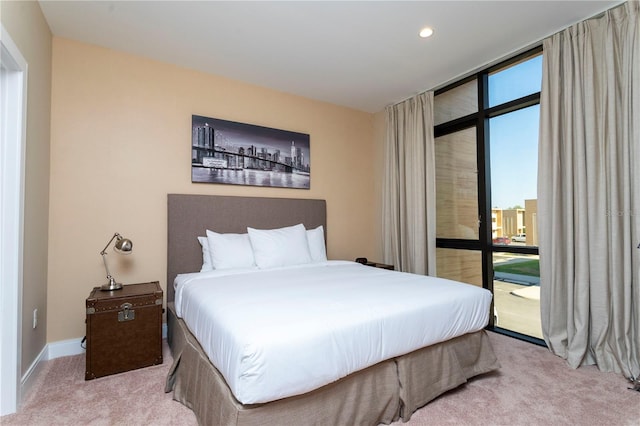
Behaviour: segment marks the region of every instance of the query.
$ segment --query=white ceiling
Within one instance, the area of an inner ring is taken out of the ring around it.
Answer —
[[[386,106],[426,90],[432,89],[515,52],[531,47],[545,37],[614,6],[622,1],[286,1],[72,1],[40,0],[42,10],[54,35],[114,49],[310,98],[369,112],[379,112]],[[425,25],[433,27],[436,33],[429,39],[418,38],[418,32]]]

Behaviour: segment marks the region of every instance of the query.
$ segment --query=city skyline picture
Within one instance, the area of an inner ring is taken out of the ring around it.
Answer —
[[[191,165],[192,183],[212,183],[304,189],[310,189],[310,136],[307,134],[284,130],[196,115],[192,115],[192,160]]]

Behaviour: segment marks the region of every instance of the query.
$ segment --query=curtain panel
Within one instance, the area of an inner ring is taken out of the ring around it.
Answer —
[[[435,275],[435,164],[433,122],[433,92],[426,92],[400,103],[386,108],[386,132],[385,163],[383,189],[383,254],[385,262],[394,264],[397,270],[421,274]]]
[[[637,247],[640,240],[640,55],[639,3],[633,0],[606,12],[603,16],[582,22],[544,40],[543,80],[541,98],[538,191],[538,212],[541,291],[541,316],[544,339],[551,351],[567,360],[573,368],[595,363],[601,371],[616,371],[631,379],[640,377],[640,252]]]

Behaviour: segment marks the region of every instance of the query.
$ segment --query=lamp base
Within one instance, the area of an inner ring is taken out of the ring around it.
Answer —
[[[119,290],[123,288],[123,284],[115,282],[115,280],[111,280],[111,281],[101,286],[100,289],[102,291],[110,291]]]

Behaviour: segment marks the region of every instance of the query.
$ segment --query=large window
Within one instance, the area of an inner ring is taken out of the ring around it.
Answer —
[[[497,330],[542,343],[539,307],[539,265],[537,244],[537,168],[539,105],[542,70],[542,48],[538,48],[435,92],[434,102],[437,216],[437,270],[439,276],[458,280],[490,289],[494,295],[494,313],[490,322]]]

